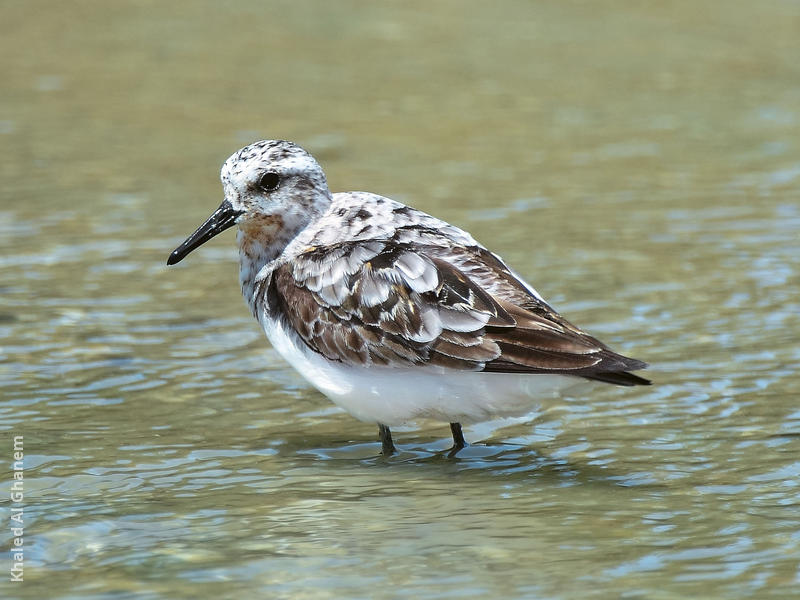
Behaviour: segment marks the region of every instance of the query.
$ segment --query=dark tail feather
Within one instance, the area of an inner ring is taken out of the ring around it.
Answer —
[[[585,378],[623,386],[646,385],[651,385],[651,381],[649,380],[629,372],[620,371],[618,372],[597,372],[590,374],[583,375]]]

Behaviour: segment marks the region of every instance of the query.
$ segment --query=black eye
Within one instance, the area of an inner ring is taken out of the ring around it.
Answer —
[[[280,177],[277,173],[273,172],[268,172],[261,176],[258,182],[259,187],[266,191],[272,191],[276,189],[279,185],[280,181]]]

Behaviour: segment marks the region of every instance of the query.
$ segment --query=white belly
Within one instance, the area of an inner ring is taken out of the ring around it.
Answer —
[[[430,418],[447,422],[472,423],[503,417],[523,416],[536,409],[540,401],[558,397],[561,391],[581,383],[580,378],[558,375],[486,373],[460,371],[435,367],[393,368],[389,367],[356,367],[328,361],[308,348],[296,335],[277,323],[265,319],[263,325],[268,338],[277,352],[308,381],[336,404],[360,420],[392,426],[423,418]]]

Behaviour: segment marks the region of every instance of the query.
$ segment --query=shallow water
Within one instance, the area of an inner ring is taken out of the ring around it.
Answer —
[[[467,4],[452,2],[395,6],[240,2],[224,9],[211,2],[4,3],[0,42],[0,178],[0,421],[4,478],[0,597],[9,598],[572,598],[787,597],[800,593],[800,346],[800,234],[800,6],[797,2],[615,3]],[[451,461],[447,425],[395,433],[401,454],[382,460],[375,428],[338,411],[286,366],[269,347],[239,296],[233,234],[224,234],[172,269],[164,265],[167,254],[215,208],[222,196],[216,174],[221,162],[241,145],[264,136],[298,140],[320,159],[333,190],[364,189],[389,195],[458,224],[500,253],[566,316],[619,350],[651,362],[652,388],[593,387],[526,422],[466,429],[471,446]],[[9,490],[14,435],[24,439],[24,583],[7,582],[12,535]]]

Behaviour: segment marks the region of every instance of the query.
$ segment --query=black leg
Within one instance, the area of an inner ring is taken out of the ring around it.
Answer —
[[[458,423],[450,423],[450,426],[453,437],[454,443],[453,447],[449,450],[448,456],[453,457],[462,449],[467,445],[463,436],[461,425]]]
[[[383,424],[379,424],[379,434],[382,445],[382,454],[385,456],[389,456],[395,453],[396,449],[393,443],[391,432],[389,428]]]

